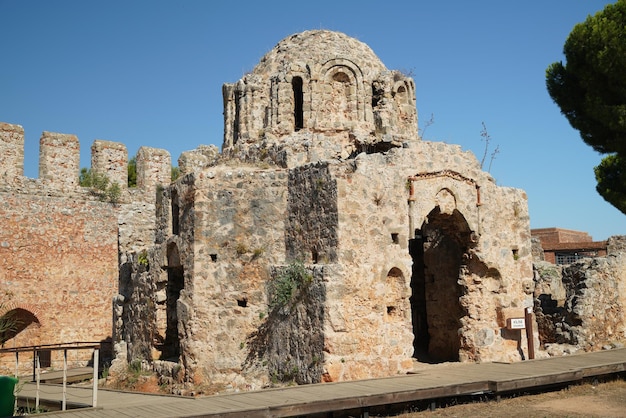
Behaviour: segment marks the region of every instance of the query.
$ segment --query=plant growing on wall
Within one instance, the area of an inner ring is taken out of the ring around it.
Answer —
[[[90,188],[91,192],[102,201],[107,201],[113,203],[118,203],[121,196],[121,188],[117,182],[111,182],[107,176],[103,174],[95,172],[90,169],[82,168],[80,172],[79,181],[80,186]]]
[[[19,326],[19,322],[12,311],[10,311],[0,316],[0,346],[3,346],[5,342],[9,339],[11,334],[16,332]],[[0,303],[0,312],[4,310],[4,305]]]
[[[297,260],[292,262],[279,273],[270,283],[270,309],[287,306],[293,302],[300,291],[306,288],[311,284],[313,277],[311,273],[307,270],[302,261]]]

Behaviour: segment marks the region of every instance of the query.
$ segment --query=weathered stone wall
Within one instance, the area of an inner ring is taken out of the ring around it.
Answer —
[[[184,276],[184,287],[181,291],[177,306],[182,361],[186,368],[188,378],[196,384],[219,383],[241,387],[260,384],[241,372],[248,350],[246,346],[248,337],[259,327],[268,313],[265,285],[269,279],[271,265],[284,263],[285,257],[284,235],[287,210],[287,171],[280,169],[261,170],[254,167],[217,167],[198,174],[192,187],[186,191],[178,190],[180,228],[178,233],[168,238],[167,245],[177,244]],[[265,371],[260,379],[267,382],[269,377]]]
[[[80,168],[80,145],[78,139],[75,135],[62,134],[49,132],[43,132],[40,141],[40,153],[39,178],[44,181],[46,186],[50,188],[55,188],[63,190],[70,190],[74,188],[78,185],[78,175]]]
[[[362,154],[352,161],[331,166],[337,182],[339,225],[339,259],[343,266],[344,276],[328,280],[329,323],[325,342],[336,356],[328,365],[332,379],[364,377],[367,373],[383,376],[393,369],[401,370],[410,365],[407,361],[420,347],[418,339],[419,303],[415,299],[419,291],[417,265],[425,263],[426,282],[423,296],[430,333],[430,357],[456,346],[448,356],[447,360],[520,360],[520,347],[526,347],[525,337],[504,330],[506,318],[523,315],[524,306],[532,306],[532,297],[524,292],[524,283],[532,280],[529,220],[525,194],[518,190],[496,187],[490,177],[480,169],[474,156],[454,146],[421,142],[402,149],[392,150],[385,154]],[[422,233],[432,234],[437,230],[452,243],[461,240],[461,248],[454,251],[438,250],[420,261],[411,248]],[[372,364],[365,368],[347,361],[349,356]],[[448,329],[450,336],[441,335],[436,329]],[[501,224],[508,225],[506,233],[502,231]],[[461,333],[462,341],[453,342]],[[349,345],[341,345],[340,341],[348,341]]]
[[[325,264],[337,262],[337,248],[338,242],[337,233],[338,223],[337,200],[337,188],[335,180],[331,177],[327,163],[319,163],[289,170],[288,224],[285,239],[288,260],[299,260],[310,263],[320,263]]]
[[[248,352],[245,364],[247,370],[256,369],[267,370],[270,383],[294,382],[300,384],[319,383],[322,379],[325,344],[324,335],[324,323],[327,307],[324,266],[312,266],[308,268],[298,262],[293,262],[287,266],[282,266],[272,269],[270,282],[268,284],[269,313],[257,330],[248,337],[246,351]]]
[[[13,181],[17,177],[23,176],[24,164],[24,131],[21,126],[0,122],[0,175],[4,183],[8,183]]]
[[[0,166],[4,181],[0,185],[0,215],[4,221],[0,233],[0,299],[6,310],[17,309],[28,321],[28,327],[6,343],[12,346],[77,342],[95,342],[112,337],[111,304],[113,296],[118,293],[118,252],[138,251],[155,242],[156,189],[161,181],[168,186],[171,167],[163,162],[169,161],[167,152],[158,150],[142,154],[144,165],[137,170],[144,180],[141,188],[126,189],[126,148],[121,144],[97,140],[92,148],[93,170],[106,175],[110,179],[123,182],[119,204],[110,203],[104,195],[78,185],[79,163],[79,144],[76,136],[44,132],[40,142],[40,179],[31,179],[23,176],[23,130],[21,126],[2,123],[0,129],[4,157]],[[22,358],[25,367],[30,369],[27,358]],[[153,154],[159,163],[150,165]],[[85,362],[91,353],[81,353]],[[103,349],[110,351],[108,343]],[[104,352],[100,358],[110,355]]]
[[[128,178],[128,154],[126,146],[120,143],[102,140],[95,140],[91,148],[91,166],[92,170],[98,173],[105,174],[112,183],[117,183],[123,189],[127,188]]]
[[[11,346],[22,346],[76,342],[97,342],[111,338],[111,299],[117,292],[118,261],[117,250],[117,221],[114,209],[107,203],[63,199],[56,197],[35,196],[8,192],[0,192],[0,216],[3,220],[0,232],[0,296],[8,309],[21,308],[35,315],[39,324],[35,323],[7,343]],[[13,358],[2,358],[9,362],[9,370],[13,369]],[[26,368],[30,367],[24,358]]]
[[[607,241],[607,254],[611,254],[616,255],[619,253],[626,253],[626,236],[612,236]]]
[[[591,351],[625,345],[626,341],[626,315],[624,308],[626,301],[626,254],[618,245],[614,245],[608,257],[587,258],[566,266],[558,266],[547,263],[535,263],[535,310],[538,320],[541,343],[549,354],[556,355],[578,351]],[[612,237],[608,242],[615,243],[623,241],[624,237]]]

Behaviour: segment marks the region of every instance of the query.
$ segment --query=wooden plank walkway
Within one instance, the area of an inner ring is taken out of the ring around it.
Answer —
[[[512,363],[455,364],[433,365],[408,375],[358,381],[320,384],[212,396],[200,398],[189,398],[98,390],[98,408],[86,408],[46,414],[47,417],[55,416],[68,418],[135,417],[157,418],[162,417],[277,417],[298,416],[408,402],[482,393],[498,394],[567,382],[575,382],[585,378],[622,372],[626,371],[626,348],[606,351]],[[91,390],[86,388],[68,387],[68,402],[90,403]],[[53,385],[41,385],[45,388],[45,396],[60,398],[61,387]],[[34,384],[26,384],[19,395],[34,397]]]
[[[78,367],[68,369],[66,373],[66,378],[68,383],[73,383],[82,381],[92,379],[94,371],[92,367]],[[62,383],[63,379],[63,370],[57,370],[53,371],[43,371],[40,375],[40,383]],[[20,376],[20,381],[34,381],[33,374]]]

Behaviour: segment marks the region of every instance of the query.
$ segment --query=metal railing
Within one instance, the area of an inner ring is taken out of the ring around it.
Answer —
[[[36,382],[36,388],[35,409],[39,409],[40,399],[40,389],[41,375],[40,352],[63,351],[63,357],[62,406],[62,410],[65,411],[67,407],[67,393],[68,351],[77,350],[92,350],[93,374],[92,399],[92,407],[97,407],[98,378],[99,372],[99,353],[102,342],[72,342],[72,343],[29,346],[6,348],[0,348],[0,354],[7,353],[15,353],[15,377],[18,377],[20,361],[19,356],[20,353],[33,353],[33,381]],[[17,396],[16,398],[16,407],[17,405]]]

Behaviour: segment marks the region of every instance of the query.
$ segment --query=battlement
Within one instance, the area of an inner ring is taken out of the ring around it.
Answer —
[[[77,136],[44,131],[40,139],[39,166],[39,182],[45,189],[68,192],[79,188],[80,159],[80,144]],[[0,178],[5,186],[19,186],[27,180],[24,176],[24,128],[18,125],[0,122]],[[127,175],[128,153],[126,146],[121,143],[96,139],[91,148],[91,171],[106,175],[111,182],[116,182],[124,192],[127,188]],[[141,147],[137,154],[137,191],[153,194],[158,186],[170,184],[171,174],[171,158],[168,151],[149,147]]]

